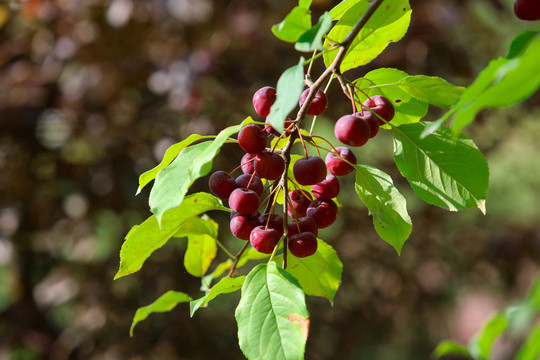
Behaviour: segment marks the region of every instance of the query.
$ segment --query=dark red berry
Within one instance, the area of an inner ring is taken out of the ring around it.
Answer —
[[[238,141],[243,150],[251,154],[257,154],[261,152],[266,148],[267,140],[267,133],[258,126],[254,124],[248,124],[242,128],[238,134]]]
[[[290,200],[288,207],[288,214],[293,218],[300,218],[306,216],[306,211],[312,200],[311,195],[300,190],[293,190],[288,193]]]
[[[252,100],[256,113],[260,116],[265,117],[269,115],[271,106],[273,105],[276,99],[276,89],[272,87],[267,86],[260,89],[255,92]]]
[[[335,125],[334,129],[334,133],[337,139],[341,142],[347,145],[358,147],[363,145],[367,142],[370,137],[370,133],[371,131],[369,125],[362,117],[353,115],[345,115],[338,120]]]
[[[254,170],[254,160],[255,154],[251,154],[247,153],[242,157],[240,164],[241,164],[241,168],[244,174],[253,174]]]
[[[307,111],[307,115],[314,115],[316,116],[321,114],[326,108],[328,103],[327,98],[324,92],[320,90],[318,90],[314,98]],[[310,89],[305,89],[301,95],[299,101],[299,105],[301,108],[309,94]]]
[[[259,205],[259,197],[255,191],[238,188],[233,190],[228,200],[230,209],[240,214],[252,214],[258,209]]]
[[[209,187],[211,192],[216,196],[222,199],[227,199],[230,195],[233,190],[237,188],[237,186],[234,178],[224,171],[216,171],[210,176],[209,181]]]
[[[261,180],[257,175],[243,174],[239,176],[238,176],[235,181],[236,181],[237,187],[240,188],[246,189],[251,180],[251,184],[249,185],[249,189],[254,191],[258,194],[259,198],[262,194],[264,190],[264,186]]]
[[[230,219],[230,229],[233,235],[238,238],[244,240],[249,240],[251,231],[256,227],[260,225],[258,218],[250,215],[244,215],[238,214]]]
[[[323,200],[315,199],[309,206],[306,212],[307,216],[312,217],[316,221],[318,228],[325,228],[329,226],[334,223],[337,217],[338,208],[334,201],[330,200]]]
[[[288,236],[289,238],[294,235],[303,232],[310,232],[317,236],[318,236],[318,229],[316,221],[310,217],[305,216],[298,219],[297,221],[293,220],[288,223]]]
[[[302,233],[294,235],[288,239],[288,247],[291,254],[298,258],[302,258],[313,255],[317,250],[318,245],[316,236],[310,232],[302,232]]]
[[[362,118],[368,123],[370,130],[370,138],[371,138],[375,137],[378,133],[380,128],[379,119],[374,114],[367,110],[365,110],[363,115],[359,116]]]
[[[328,153],[325,160],[326,165],[330,173],[337,176],[343,176],[348,174],[352,172],[355,168],[344,160],[345,159],[351,163],[356,165],[357,161],[355,154],[352,151],[352,150],[346,147],[338,147],[334,149],[338,152],[333,151]],[[339,154],[342,158],[338,157]]]
[[[250,242],[253,247],[259,252],[267,254],[271,254],[279,241],[281,237],[277,231],[273,228],[269,228],[265,229],[265,227],[260,225],[256,227],[251,231],[250,236]]]
[[[369,108],[381,117],[386,120],[386,122],[378,118],[379,123],[381,126],[388,122],[392,120],[395,114],[395,109],[391,101],[384,97],[379,95],[374,95],[364,101],[363,105]]]
[[[268,227],[275,229],[280,234],[280,238],[283,235],[284,231],[284,221],[282,216],[278,214],[273,213],[275,214],[270,215],[269,213],[263,213],[259,218],[260,225],[264,226],[268,225]]]
[[[310,156],[298,159],[295,163],[293,167],[293,173],[296,180],[299,184],[304,185],[313,185],[318,183],[324,180],[327,173],[327,169],[324,161],[320,157],[316,156]]]
[[[515,0],[514,5],[514,12],[517,18],[528,21],[533,21],[540,20],[540,0]]]
[[[328,174],[325,180],[317,184],[311,186],[311,190],[314,197],[318,199],[324,200],[331,199],[335,198],[339,193],[340,189],[340,184],[338,178],[332,174]]]
[[[294,131],[294,127],[292,127],[293,121],[289,118],[287,118],[284,123],[284,127],[286,131],[284,137],[288,137]],[[275,136],[279,137],[282,134],[277,131],[271,126],[269,121],[268,118],[265,121],[266,124],[265,131]]]
[[[256,155],[254,163],[254,168],[257,175],[262,178],[270,180],[275,180],[279,178],[283,173],[285,169],[285,163],[282,157],[276,153],[265,151],[261,153]]]

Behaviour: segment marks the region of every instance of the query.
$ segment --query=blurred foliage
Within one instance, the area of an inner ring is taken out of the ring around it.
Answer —
[[[218,298],[190,319],[188,307],[181,305],[168,315],[154,315],[137,327],[134,339],[129,337],[129,328],[136,309],[169,290],[186,290],[194,298],[201,297],[200,284],[183,269],[184,242],[173,243],[156,252],[138,274],[114,281],[122,238],[132,226],[148,216],[148,188],[136,197],[138,175],[158,164],[167,147],[193,133],[212,134],[253,114],[250,96],[261,86],[274,85],[283,70],[295,64],[298,58],[292,47],[276,39],[270,30],[293,7],[290,1],[133,0],[30,0],[0,2],[0,359],[240,359],[233,313],[238,297]],[[486,217],[475,211],[450,213],[418,202],[392,163],[392,142],[387,132],[357,152],[358,159],[385,169],[407,198],[415,228],[400,257],[376,236],[366,210],[355,200],[353,178],[343,188],[340,222],[320,235],[334,246],[344,262],[344,280],[331,308],[324,299],[308,298],[312,326],[306,354],[308,359],[426,359],[439,341],[448,337],[465,344],[494,312],[525,295],[540,266],[540,212],[537,207],[540,186],[539,137],[540,97],[539,93],[509,110],[483,111],[467,131],[489,158],[491,175]],[[361,75],[377,67],[395,67],[411,74],[438,75],[458,85],[468,85],[491,58],[504,55],[513,36],[533,26],[514,19],[510,0],[414,0],[411,26],[404,40],[391,45],[370,67],[351,71]],[[322,134],[331,132],[330,122],[349,111],[350,104],[335,85],[329,93],[330,108],[318,123]],[[493,350],[493,359],[511,359],[519,343],[500,341]],[[218,155],[219,169],[233,168],[240,158],[233,146]],[[242,245],[228,233],[226,215],[215,214],[221,236],[232,249]],[[314,19],[337,2],[314,0]],[[196,183],[192,191],[207,190],[204,178]],[[441,115],[433,110],[427,119]]]

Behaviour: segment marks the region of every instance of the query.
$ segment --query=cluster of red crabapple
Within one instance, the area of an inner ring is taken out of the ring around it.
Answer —
[[[246,152],[241,161],[242,174],[235,179],[232,175],[224,171],[215,171],[209,179],[209,187],[212,193],[222,199],[228,199],[228,204],[231,210],[230,230],[235,237],[248,241],[259,252],[271,254],[284,233],[284,218],[273,211],[275,203],[266,205],[265,213],[261,214],[258,210],[268,199],[273,199],[270,195],[261,201],[262,196],[265,191],[262,179],[278,181],[286,170],[284,158],[276,150],[267,148],[269,136],[287,137],[300,129],[294,121],[287,118],[283,135],[270,126],[267,119],[265,128],[252,124],[244,126],[238,134],[238,144]],[[306,156],[296,161],[293,166],[293,173],[296,183],[289,179],[296,189],[284,192],[288,198],[287,214],[292,218],[287,225],[287,244],[291,254],[297,257],[306,257],[316,253],[318,229],[330,226],[337,219],[338,207],[333,200],[340,192],[340,184],[337,176],[343,176],[353,172],[357,159],[349,147],[337,147],[328,153],[324,161],[318,156]],[[363,103],[363,107],[370,109],[351,115],[345,115],[336,122],[334,132],[337,139],[344,144],[351,146],[362,146],[379,132],[379,126],[392,119],[394,115],[394,107],[389,100],[381,96],[371,96]],[[253,104],[258,116],[267,117],[276,98],[276,89],[267,86],[260,89],[253,95]],[[319,90],[307,110],[307,115],[319,115],[327,108],[327,99],[325,93]],[[302,94],[299,101],[300,108],[308,96],[310,89],[306,89]],[[307,186],[311,185],[311,195],[296,184]],[[277,183],[272,187],[271,194],[278,188]]]

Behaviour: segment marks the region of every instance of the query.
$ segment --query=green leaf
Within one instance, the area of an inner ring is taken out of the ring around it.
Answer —
[[[184,259],[184,265],[187,272],[196,277],[203,277],[217,253],[217,246],[214,238],[210,237],[207,235],[193,235],[188,237],[188,245]]]
[[[330,14],[331,16],[333,21],[336,21],[340,20],[343,15],[347,13],[348,10],[352,7],[356,5],[360,2],[366,2],[366,0],[346,0],[342,1],[333,8],[331,9]]]
[[[527,47],[534,38],[540,34],[540,32],[536,31],[527,31],[522,33],[515,38],[514,39],[511,44],[506,58],[510,59],[520,54],[523,50],[527,48]]]
[[[156,300],[151,304],[144,307],[138,309],[136,312],[130,328],[130,336],[133,336],[133,331],[136,325],[140,322],[146,319],[150,314],[155,313],[160,313],[167,312],[175,308],[178,304],[191,301],[191,297],[185,293],[173,291],[168,291]]]
[[[375,167],[364,165],[356,165],[356,179],[355,188],[358,195],[362,201],[368,208],[373,218],[374,227],[381,238],[394,247],[399,255],[402,247],[412,231],[412,222],[408,214],[406,206],[406,200],[395,187],[390,176]]]
[[[469,359],[473,359],[466,347],[458,343],[451,341],[441,341],[437,346],[433,352],[432,356],[438,358],[439,358],[445,355],[451,355],[453,354],[460,355]]]
[[[175,236],[183,226],[195,216],[211,210],[217,210],[230,211],[228,208],[224,207],[219,199],[208,193],[198,193],[185,197],[183,202],[176,208],[166,213],[163,218],[163,223],[160,228],[156,216],[152,216],[139,225],[134,226],[126,236],[120,252],[120,267],[115,277],[115,279],[128,275],[139,270],[142,266],[145,260],[156,250],[163,246],[171,237]]]
[[[205,138],[209,138],[196,134],[192,134],[187,138],[169,147],[166,151],[160,164],[153,168],[140,175],[139,180],[139,187],[136,194],[139,194],[144,187],[151,181],[155,178],[159,171],[169,165],[178,154],[184,149],[196,141]]]
[[[250,260],[259,260],[268,258],[271,255],[261,253],[254,249],[255,248],[250,248],[242,254],[242,256],[238,262],[237,269],[241,268],[243,266]],[[232,268],[233,262],[230,258],[224,262],[220,263],[216,268],[212,274],[212,276],[214,279],[219,277],[226,271]]]
[[[537,323],[529,333],[525,342],[520,349],[514,360],[536,360],[540,358],[540,323]]]
[[[281,23],[273,25],[271,29],[275,36],[284,41],[289,42],[296,42],[301,36],[303,34],[311,28],[311,15],[308,7],[296,6],[291,11]]]
[[[323,43],[322,39],[325,34],[329,31],[332,25],[332,20],[330,14],[326,11],[319,19],[317,24],[307,31],[300,36],[295,45],[295,49],[299,51],[306,52],[311,52],[315,50],[321,50],[323,47]]]
[[[453,211],[477,206],[485,214],[485,202],[489,176],[487,161],[471,139],[460,133],[455,140],[450,129],[442,127],[428,137],[421,138],[421,134],[427,125],[423,123],[403,125],[393,129],[394,135],[394,157],[396,164],[400,171],[408,180],[417,196],[426,202]]]
[[[235,313],[238,326],[238,335],[240,347],[246,357],[251,360],[270,360],[303,359],[309,328],[309,316],[305,302],[304,294],[296,279],[286,271],[278,267],[274,262],[257,265],[248,275],[242,287],[241,299]]]
[[[367,22],[358,35],[353,41],[341,65],[341,72],[361,66],[370,62],[374,59],[387,47],[389,43],[399,41],[405,34],[408,28],[411,17],[411,9],[408,0],[386,0],[375,12]],[[367,1],[359,1],[342,13],[342,11],[347,5],[340,9],[331,11],[334,20],[339,15],[339,20],[330,32],[324,44],[325,50],[334,48],[330,41],[339,43],[345,39],[359,19],[362,14],[366,11],[370,3]],[[328,66],[332,63],[337,53],[337,47],[333,50],[325,53],[324,58],[325,65]]]
[[[336,293],[341,283],[343,266],[335,250],[329,245],[319,238],[317,252],[311,256],[303,258],[298,258],[289,253],[287,267],[287,271],[297,279],[305,294],[324,297],[328,299],[332,305]],[[283,255],[275,257],[276,263],[282,263]]]
[[[277,94],[275,103],[271,107],[270,113],[267,118],[274,129],[280,133],[284,133],[284,122],[289,114],[298,104],[299,99],[304,87],[304,69],[303,65],[304,59],[302,56],[298,64],[287,69],[281,76],[278,81],[276,90]]]
[[[493,345],[495,341],[506,329],[508,325],[508,318],[502,314],[497,314],[491,318],[481,331],[480,333],[475,336],[469,346],[469,350],[475,359],[485,360],[488,359]]]
[[[205,213],[202,217],[195,216],[185,222],[182,226],[173,236],[177,238],[187,237],[191,235],[207,235],[217,240],[218,234],[218,224],[207,216]]]
[[[503,58],[492,61],[487,68],[483,70],[470,88],[464,93],[460,102],[455,105],[459,108],[454,111],[454,121],[452,127],[455,134],[472,122],[479,111],[488,108],[500,108],[509,106],[519,102],[531,96],[540,86],[540,46],[540,37],[535,37],[526,48],[521,49],[521,52],[510,59]],[[474,90],[468,90],[475,84]]]
[[[242,286],[246,277],[247,276],[241,276],[234,278],[226,277],[222,278],[219,282],[214,285],[206,295],[196,300],[190,301],[190,316],[193,317],[194,313],[201,307],[205,305],[216,297],[221,294],[227,293],[231,293],[241,289]]]
[[[440,107],[445,108],[452,106],[460,97],[465,89],[466,88],[453,85],[441,78],[421,75],[409,76],[399,81],[398,86],[406,92],[417,99]]]
[[[429,105],[428,103],[415,98],[400,87],[399,82],[409,77],[407,73],[403,71],[391,68],[380,68],[367,73],[364,77],[354,81],[355,85],[360,89],[356,92],[357,98],[361,100],[357,106],[360,110],[360,104],[367,99],[366,95],[370,96],[377,95],[382,95],[391,101],[395,109],[395,115],[390,123],[395,126],[417,122],[427,114]],[[387,124],[383,128],[390,128]]]
[[[212,166],[212,160],[219,152],[223,144],[228,140],[230,136],[238,132],[247,123],[254,122],[249,116],[245,121],[238,125],[229,127],[223,130],[217,135],[213,141],[208,141],[188,147],[181,152],[170,165],[159,171],[156,177],[155,183],[150,193],[149,202],[152,211],[159,223],[166,210],[173,209],[182,203],[184,197],[192,183],[199,178],[209,173]]]

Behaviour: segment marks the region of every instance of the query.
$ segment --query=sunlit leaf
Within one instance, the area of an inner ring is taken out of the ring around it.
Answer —
[[[275,36],[284,41],[289,42],[296,42],[301,36],[303,34],[311,28],[311,15],[309,9],[301,6],[295,6],[282,22],[273,26],[271,29]]]
[[[198,217],[194,217],[185,223],[187,224],[174,235],[176,236],[183,231],[182,230],[192,232],[188,234],[188,244],[184,259],[184,268],[192,275],[198,277],[202,277],[206,272],[217,253],[217,246],[216,241],[218,228],[218,224],[210,219],[202,219]]]
[[[484,360],[488,359],[495,341],[506,329],[508,325],[508,318],[502,314],[497,314],[492,317],[480,332],[474,337],[469,346],[469,350],[475,359]]]
[[[395,109],[395,115],[390,124],[397,126],[403,124],[415,123],[419,121],[428,113],[429,103],[418,99],[402,89],[399,85],[401,81],[409,77],[407,73],[398,69],[388,68],[381,68],[368,72],[363,78],[357,79],[354,83],[359,89],[356,93],[358,101],[357,106],[360,110],[360,104],[366,100],[367,96],[382,95],[391,101]],[[390,128],[387,124],[383,128]]]
[[[221,294],[230,293],[240,290],[243,284],[246,277],[244,276],[234,278],[226,277],[222,278],[219,282],[214,285],[206,295],[198,299],[191,301],[190,306],[190,314],[192,318],[194,314],[200,307],[205,306],[205,305],[216,297]]]
[[[460,97],[465,89],[466,88],[453,85],[439,77],[420,75],[409,76],[399,81],[398,86],[407,93],[419,100],[441,107],[446,108],[452,106]]]
[[[238,336],[240,347],[246,357],[251,360],[274,360],[303,359],[309,328],[309,316],[305,302],[304,293],[295,278],[286,271],[278,267],[274,262],[257,265],[248,275],[242,287],[241,299],[235,314],[238,325]]]
[[[299,63],[283,72],[278,81],[276,91],[277,91],[276,100],[272,106],[269,114],[267,118],[274,129],[280,133],[284,133],[284,122],[289,114],[298,104],[299,99],[304,87],[304,69],[303,64],[305,58],[301,57]]]
[[[433,352],[433,357],[437,359],[442,357],[446,355],[450,355],[454,354],[456,355],[460,355],[469,359],[473,359],[466,347],[458,343],[451,341],[443,341],[439,343]]]
[[[173,291],[168,291],[156,300],[151,304],[141,308],[137,310],[131,325],[130,330],[130,336],[133,336],[133,331],[136,325],[140,322],[146,319],[150,314],[155,313],[160,313],[167,312],[175,308],[178,304],[191,301],[191,297],[185,293]]]
[[[329,13],[325,12],[319,19],[318,23],[300,36],[295,45],[295,50],[306,52],[310,52],[316,50],[322,50],[323,46],[322,37],[330,30],[332,23],[331,17]]]
[[[373,219],[374,226],[380,237],[394,247],[399,254],[405,242],[408,238],[412,230],[412,222],[408,214],[406,206],[406,200],[400,192],[396,189],[390,176],[375,167],[364,165],[356,165],[356,177],[355,188],[358,195],[362,201],[368,208]]]
[[[524,344],[523,344],[515,358],[515,360],[536,360],[540,358],[540,321],[530,330]]]
[[[452,211],[473,207],[477,207],[485,213],[485,202],[489,176],[487,161],[471,139],[462,134],[455,139],[450,129],[442,127],[431,135],[421,139],[421,135],[427,124],[422,123],[412,124],[403,125],[393,129],[394,135],[394,159],[400,171],[408,180],[417,196],[426,202]]]
[[[163,218],[163,222],[160,228],[155,214],[139,225],[134,226],[126,236],[120,252],[120,267],[115,277],[115,279],[128,275],[139,270],[142,266],[145,260],[156,250],[163,246],[172,237],[192,218],[210,210],[217,210],[230,211],[228,208],[224,207],[219,199],[208,193],[198,193],[185,197],[183,202],[177,207],[166,213]]]
[[[341,283],[341,279],[343,266],[335,250],[328,244],[318,238],[318,245],[317,252],[311,256],[303,258],[298,258],[289,253],[287,263],[287,271],[297,279],[305,294],[324,297],[328,299],[332,305],[336,293]],[[276,263],[282,263],[283,256],[281,255],[275,258]]]
[[[411,9],[408,0],[386,0],[379,7],[367,22],[358,35],[353,41],[341,65],[341,71],[343,72],[368,63],[374,59],[387,47],[389,43],[398,41],[404,36],[408,28],[411,17]],[[324,45],[325,49],[332,49],[332,42],[339,43],[344,40],[358,21],[360,16],[366,11],[371,2],[365,1],[357,2],[341,14],[341,9],[331,11],[333,19],[337,18],[339,13],[339,20],[329,33]],[[337,50],[329,51],[324,55],[324,61],[327,67],[332,63],[337,54]]]
[[[223,144],[228,140],[230,136],[236,133],[245,125],[254,121],[249,116],[245,121],[238,125],[229,127],[221,131],[213,140],[190,146],[181,151],[175,159],[166,167],[158,172],[154,185],[150,193],[149,202],[151,209],[159,223],[165,211],[175,208],[183,201],[184,197],[192,183],[199,178],[209,173],[212,167],[213,158],[218,154]]]

